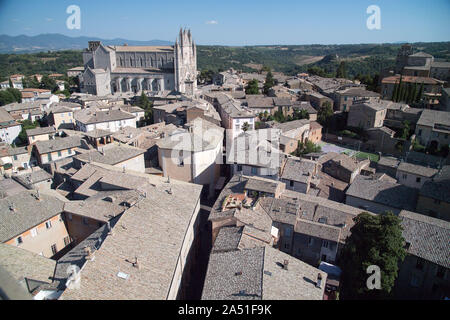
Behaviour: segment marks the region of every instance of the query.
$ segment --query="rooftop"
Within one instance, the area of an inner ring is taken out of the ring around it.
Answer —
[[[403,210],[402,210],[399,216],[402,220],[401,224],[403,228],[403,236],[408,244],[409,243],[408,253],[432,262],[437,264],[446,268],[450,268],[450,242],[448,241],[450,238],[450,222],[420,214]]]
[[[146,152],[145,150],[126,145],[111,145],[103,147],[101,151],[97,150],[93,150],[88,152],[77,155],[75,158],[85,162],[91,161],[101,163],[112,165],[115,165],[136,157]]]
[[[424,109],[422,112],[420,117],[416,125],[428,126],[438,130],[443,130],[450,133],[450,112],[440,111],[428,109]]]
[[[11,245],[0,243],[0,266],[4,268],[9,274],[13,276],[15,280],[27,287],[31,287],[30,290],[39,285],[31,283],[26,284],[24,281],[30,280],[38,282],[50,283],[52,282],[56,264],[56,260],[49,259],[24,249]]]
[[[19,182],[23,185],[28,187],[30,190],[34,184],[51,179],[52,179],[52,176],[44,170],[39,168],[38,170],[33,170],[32,172],[28,172],[23,174],[13,175],[13,178]]]
[[[74,114],[74,118],[78,121],[86,125],[90,124],[106,122],[122,120],[130,119],[134,119],[136,117],[132,114],[121,110],[114,110],[114,109],[106,111],[101,111],[93,110],[89,109],[80,110]]]
[[[404,162],[401,162],[396,170],[409,173],[416,175],[418,175],[429,178],[433,177],[438,171],[437,169],[427,167],[416,164]]]
[[[291,256],[268,246],[255,248],[211,254],[201,300],[322,300],[324,291],[327,274]],[[317,275],[321,273],[322,281],[320,287],[316,287]],[[284,261],[288,261],[287,270],[283,265]]]
[[[40,155],[44,154],[78,147],[82,146],[82,138],[78,136],[69,136],[71,137],[60,138],[44,141],[39,141],[34,144]]]
[[[202,186],[173,180],[168,183],[166,178],[150,175],[132,173],[147,182],[139,186],[132,184],[128,186],[134,189],[139,188],[140,192],[144,192],[145,196],[136,204],[123,213],[113,230],[113,234],[106,237],[100,249],[94,253],[95,259],[86,263],[81,274],[81,286],[79,290],[67,290],[62,294],[62,299],[69,300],[102,300],[106,299],[113,300],[131,299],[146,300],[163,300],[168,298],[176,268],[180,263],[179,259],[185,235],[199,201]],[[118,176],[118,180],[124,181],[125,176],[131,176],[131,173],[123,174],[120,169],[109,166],[100,167],[96,165],[86,165],[99,172],[106,170],[101,174]],[[137,257],[139,264],[139,268],[132,265]]]
[[[48,126],[50,127],[39,127],[32,129],[28,129],[27,128],[26,133],[28,137],[33,136],[41,135],[46,134],[51,134],[56,132],[56,129],[52,126]]]
[[[283,172],[281,178],[283,179],[295,181],[303,183],[307,183],[308,179],[314,174],[317,164],[315,161],[303,159],[288,158],[284,167]]]
[[[0,241],[5,242],[62,212],[64,203],[56,192],[45,191],[40,191],[38,197],[36,191],[32,191],[30,190],[15,194],[0,200]]]
[[[410,210],[414,211],[417,197],[417,190],[405,186],[397,183],[393,183],[385,180],[379,180],[369,177],[358,175],[348,189],[345,195],[356,197],[362,199],[371,201],[388,206],[400,209]]]
[[[420,195],[423,196],[428,197],[449,203],[450,203],[450,166],[446,165],[435,175],[432,181],[425,182],[420,191]]]

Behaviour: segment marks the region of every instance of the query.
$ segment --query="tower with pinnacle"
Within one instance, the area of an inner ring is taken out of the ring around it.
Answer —
[[[197,65],[196,48],[190,30],[185,30],[181,29],[178,38],[175,43],[174,49],[175,59],[174,63],[175,65],[175,90],[189,96],[193,96],[197,88]]]

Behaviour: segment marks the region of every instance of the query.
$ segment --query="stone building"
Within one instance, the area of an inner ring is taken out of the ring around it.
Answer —
[[[442,220],[403,210],[400,214],[401,222],[407,255],[400,266],[394,289],[395,296],[400,299],[441,299],[448,298],[450,293],[449,268],[449,249],[450,223]]]
[[[174,90],[187,95],[193,95],[196,90],[197,67],[196,62],[196,48],[189,30],[181,30],[174,46],[130,46],[126,45],[118,46],[105,46],[99,41],[89,41],[89,46],[83,53],[84,71],[81,76],[81,92],[102,96],[118,92],[132,92],[136,93],[144,90],[155,91]]]

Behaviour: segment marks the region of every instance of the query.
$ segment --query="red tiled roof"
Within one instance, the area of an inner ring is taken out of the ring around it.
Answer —
[[[420,83],[429,84],[438,84],[441,82],[433,78],[428,77],[408,76],[402,76],[402,82]],[[394,75],[396,76],[392,76],[384,78],[383,77],[382,83],[385,84],[390,83],[392,84],[399,83],[400,79],[400,75]]]

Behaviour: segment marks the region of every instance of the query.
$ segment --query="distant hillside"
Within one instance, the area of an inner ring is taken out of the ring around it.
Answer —
[[[93,40],[102,41],[103,44],[108,45],[121,45],[125,43],[129,45],[172,45],[173,42],[162,40],[158,40],[140,41],[123,39],[119,38],[108,40],[95,37],[70,37],[59,34],[43,34],[35,36],[30,36],[22,35],[16,36],[0,35],[0,53],[21,53],[46,51],[65,50],[81,50],[87,47],[88,41]]]
[[[231,47],[223,46],[198,46],[198,66],[200,70],[206,69],[216,71],[232,68],[246,72],[257,71],[255,66],[267,66],[276,71],[291,75],[301,72],[306,72],[312,67],[319,67],[329,74],[334,74],[340,61],[346,61],[348,76],[353,77],[359,74],[372,76],[386,68],[392,68],[395,64],[396,56],[402,44],[396,44],[361,44],[339,45],[295,45]],[[412,43],[415,52],[423,51],[433,55],[437,59],[450,61],[450,42],[437,42],[433,43]]]
[[[215,72],[232,68],[246,72],[258,71],[263,66],[267,66],[276,71],[291,75],[310,70],[321,71],[326,75],[333,76],[340,62],[345,60],[347,73],[350,78],[360,75],[373,76],[384,69],[394,67],[397,53],[402,43],[392,44],[360,44],[338,45],[292,45],[252,46],[217,46],[197,45],[198,71],[209,70]],[[14,37],[0,36],[0,81],[4,80],[9,74],[20,73],[27,75],[38,73],[44,74],[53,73],[65,73],[68,68],[82,65],[82,59],[81,50],[87,46],[89,40],[99,40],[108,45],[120,45],[124,43],[131,45],[170,45],[174,43],[159,40],[143,41],[135,41],[123,39],[106,40],[93,37],[83,37],[73,38],[57,34],[46,34],[33,37],[21,36]],[[415,52],[423,51],[433,55],[436,59],[450,61],[450,42],[437,42],[433,43],[412,43]]]

